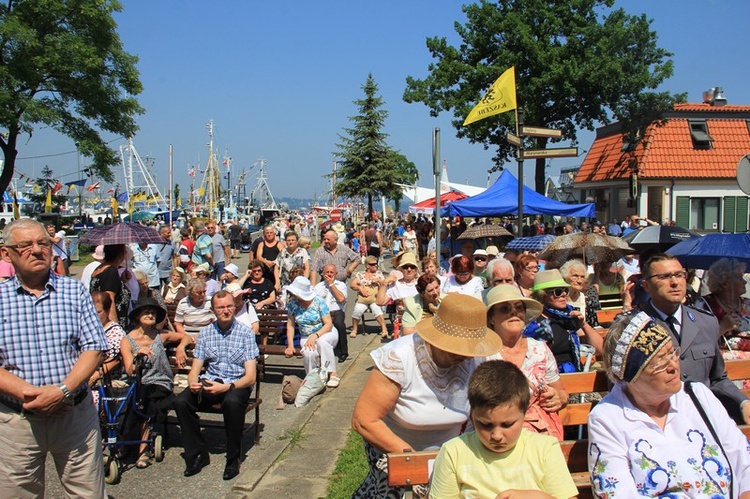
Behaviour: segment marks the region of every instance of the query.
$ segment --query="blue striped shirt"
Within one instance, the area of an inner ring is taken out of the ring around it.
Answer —
[[[82,352],[88,350],[107,351],[109,347],[100,321],[89,293],[80,281],[50,273],[50,278],[42,295],[38,297],[25,290],[16,276],[0,284],[0,367],[36,386],[41,386],[61,383],[71,370]]]
[[[244,363],[257,358],[259,353],[254,334],[248,327],[234,319],[232,325],[227,331],[222,331],[218,326],[218,321],[206,326],[200,331],[193,354],[195,358],[203,360],[206,367],[205,378],[213,381],[220,379],[225,383],[232,383],[245,375]]]

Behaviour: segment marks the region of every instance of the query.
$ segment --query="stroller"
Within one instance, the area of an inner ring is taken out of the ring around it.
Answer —
[[[117,381],[105,374],[98,389],[100,426],[103,441],[105,478],[107,484],[117,484],[120,478],[121,468],[120,456],[124,446],[137,445],[147,443],[150,451],[157,462],[163,461],[164,456],[162,435],[155,433],[153,423],[150,417],[143,412],[144,407],[142,398],[143,390],[142,379],[143,371],[148,368],[148,359],[143,353],[134,357],[135,373],[125,384]],[[128,422],[130,418],[137,418],[138,422],[146,421],[149,425],[149,440],[127,440],[127,434]]]

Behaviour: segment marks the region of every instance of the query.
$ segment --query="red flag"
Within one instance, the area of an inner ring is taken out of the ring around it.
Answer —
[[[53,195],[55,194],[63,188],[63,184],[62,184],[58,182],[52,189],[52,193]]]
[[[115,193],[115,189],[114,188],[110,188],[107,192],[109,194],[113,194]]]
[[[87,189],[88,192],[92,192],[94,190],[99,188],[100,186],[100,181],[97,181],[97,182],[89,186]]]

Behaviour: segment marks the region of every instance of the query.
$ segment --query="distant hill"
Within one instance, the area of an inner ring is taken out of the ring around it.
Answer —
[[[311,198],[305,198],[283,197],[275,197],[275,200],[278,205],[287,205],[290,210],[301,210],[306,209],[315,204],[315,200]]]

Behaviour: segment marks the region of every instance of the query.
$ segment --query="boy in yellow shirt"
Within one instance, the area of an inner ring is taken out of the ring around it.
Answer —
[[[577,496],[577,489],[570,475],[558,440],[554,437],[531,432],[523,428],[524,416],[530,402],[530,392],[528,380],[516,366],[506,361],[492,360],[479,365],[470,379],[468,393],[474,430],[454,438],[443,444],[435,462],[429,497],[437,499],[464,498],[510,499],[517,498],[569,498]]]

